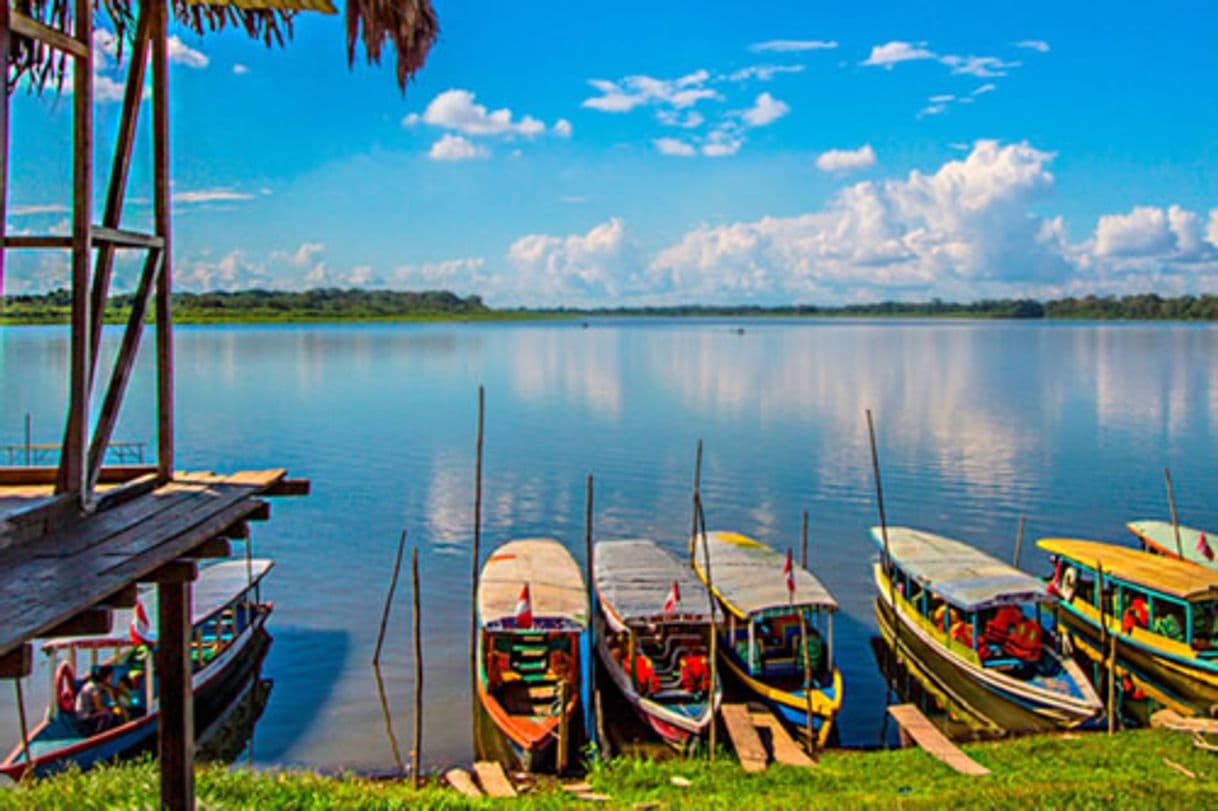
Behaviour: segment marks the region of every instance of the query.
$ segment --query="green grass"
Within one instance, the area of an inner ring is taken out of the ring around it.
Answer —
[[[1123,733],[1111,739],[1100,734],[1034,738],[964,747],[969,754],[993,771],[988,778],[957,775],[919,750],[827,753],[811,771],[774,765],[763,775],[746,775],[726,757],[712,765],[699,761],[655,762],[625,758],[594,766],[588,777],[594,791],[613,799],[602,807],[630,808],[639,803],[690,809],[910,807],[915,808],[1218,808],[1218,758],[1195,749],[1186,735],[1149,730]],[[416,793],[406,784],[353,777],[328,777],[309,772],[259,771],[203,765],[196,781],[200,809],[477,808],[504,805],[491,800],[470,801],[449,790],[431,787]],[[148,762],[72,773],[0,792],[0,809],[89,809],[154,808],[157,801],[157,772]],[[524,795],[515,805],[527,808],[595,807],[571,798],[549,782]],[[1165,757],[1197,774],[1196,780],[1167,767]],[[692,784],[685,788],[672,784],[672,777],[684,777]]]

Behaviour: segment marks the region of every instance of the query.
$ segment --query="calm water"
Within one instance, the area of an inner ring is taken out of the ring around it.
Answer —
[[[254,526],[255,552],[278,560],[264,593],[275,601],[274,642],[264,672],[276,682],[254,742],[256,762],[385,769],[393,764],[369,662],[399,531],[406,527],[422,556],[427,700],[424,751],[430,765],[468,759],[470,750],[466,662],[477,384],[487,386],[484,544],[537,534],[562,538],[582,558],[584,476],[595,473],[597,536],[650,536],[679,550],[686,532],[695,440],[705,438],[704,489],[709,526],[742,531],[781,546],[798,545],[801,509],[811,510],[811,563],[843,604],[835,645],[848,690],[840,727],[845,744],[878,743],[885,691],[867,641],[873,632],[867,527],[876,521],[863,408],[876,414],[889,520],[944,532],[1009,557],[1019,514],[1028,515],[1025,568],[1043,565],[1030,539],[1049,534],[1078,534],[1125,541],[1125,520],[1167,516],[1161,468],[1171,465],[1183,521],[1218,527],[1218,509],[1211,504],[1218,413],[1218,331],[1207,326],[650,320],[504,325],[185,327],[177,330],[179,467],[222,470],[279,465],[313,481],[313,496],[274,501],[272,522]],[[24,413],[33,413],[36,440],[54,440],[65,402],[67,334],[59,329],[0,328],[0,442],[20,442]],[[391,622],[383,671],[404,752],[410,743],[409,590],[402,589]],[[144,352],[116,440],[153,441],[151,355]],[[11,691],[0,693],[0,737],[17,738]],[[44,679],[36,679],[34,703],[45,699]]]

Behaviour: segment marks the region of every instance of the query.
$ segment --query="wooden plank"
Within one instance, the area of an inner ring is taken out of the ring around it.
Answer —
[[[906,733],[924,750],[959,773],[976,776],[990,775],[990,770],[970,758],[939,731],[913,704],[902,704],[888,707],[888,711]]]
[[[160,686],[159,696],[160,718],[158,726],[158,754],[160,778],[161,807],[172,809],[194,809],[194,736],[193,699],[191,688],[191,586],[189,582],[163,582],[158,585],[158,643],[156,647],[156,665]]]
[[[720,712],[732,743],[742,767],[746,772],[755,773],[765,771],[767,764],[767,754],[749,715],[748,708],[742,704],[722,704]]]
[[[0,467],[0,487],[15,485],[55,485],[57,470],[53,467]],[[99,483],[122,483],[156,471],[155,466],[145,465],[136,466],[107,466],[102,468],[98,479]]]
[[[479,789],[468,772],[459,768],[453,768],[444,773],[444,776],[449,785],[463,795],[472,798],[479,798],[483,796]]]
[[[159,249],[163,247],[164,241],[162,237],[154,234],[150,234],[112,227],[95,225],[92,229],[92,235],[95,242],[108,244],[118,248],[138,248]]]
[[[95,607],[84,610],[41,635],[47,638],[103,634],[108,634],[111,630],[113,622],[113,611],[107,607]]]
[[[1192,718],[1185,717],[1174,710],[1168,709],[1163,709],[1152,714],[1150,721],[1152,727],[1177,731],[1196,732],[1208,734],[1218,734],[1218,719]]]
[[[478,761],[472,766],[482,788],[488,796],[502,798],[516,797],[517,793],[515,789],[500,763],[493,761]]]
[[[198,559],[226,558],[231,555],[231,545],[227,537],[217,536],[205,542],[191,551],[191,556]]]
[[[766,730],[769,734],[770,748],[774,761],[782,764],[800,767],[811,767],[816,764],[790,735],[778,719],[768,711],[754,711],[749,714],[755,727]]]
[[[311,488],[311,483],[309,479],[297,478],[289,479],[285,478],[275,484],[265,491],[265,495],[270,496],[305,496],[309,495]]]
[[[47,26],[17,11],[11,11],[11,26],[13,32],[38,41],[76,57],[88,58],[90,49],[87,44],[62,32]]]
[[[133,583],[126,586],[105,598],[103,604],[112,608],[121,608],[126,609],[133,608],[137,602],[138,594],[138,588],[137,584]]]
[[[198,566],[194,560],[180,559],[165,564],[140,578],[142,581],[163,584],[188,583],[198,579]]]
[[[23,678],[29,675],[32,669],[33,655],[31,645],[27,643],[20,646],[0,657],[0,678]]]
[[[54,235],[28,235],[6,235],[4,239],[4,247],[11,249],[51,249],[64,250],[71,249],[73,245],[73,240],[72,236]]]

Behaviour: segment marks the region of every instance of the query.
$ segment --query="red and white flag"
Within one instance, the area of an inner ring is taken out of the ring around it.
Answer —
[[[788,548],[783,569],[783,573],[785,580],[788,593],[793,596],[795,592],[795,577],[792,558],[792,553],[790,548]]]
[[[662,609],[663,613],[667,614],[674,613],[681,599],[677,580],[674,580],[670,591],[663,605]]]
[[[533,623],[533,614],[530,595],[529,585],[525,582],[516,606],[515,617],[515,628],[531,628]]]
[[[134,615],[129,628],[129,635],[133,644],[140,645],[151,645],[155,643],[156,638],[152,631],[150,622],[145,607],[138,597],[134,609]]]
[[[1204,532],[1202,532],[1196,545],[1196,550],[1205,557],[1208,561],[1214,561],[1215,557],[1215,553],[1208,541]]]

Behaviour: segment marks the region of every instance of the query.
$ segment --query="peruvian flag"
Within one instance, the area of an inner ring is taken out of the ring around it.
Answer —
[[[1204,532],[1202,532],[1196,545],[1196,550],[1205,557],[1208,561],[1214,561],[1215,557],[1215,553],[1208,541]]]
[[[517,602],[515,612],[515,628],[531,628],[533,623],[533,614],[530,595],[529,584],[525,583]]]
[[[790,548],[788,548],[783,569],[783,574],[789,594],[793,596],[795,592],[795,578],[793,566],[792,553]]]
[[[151,629],[151,625],[145,608],[142,602],[137,598],[134,610],[134,616],[129,627],[129,635],[133,644],[140,645],[151,645],[155,643],[156,638]]]
[[[674,580],[670,591],[662,607],[662,612],[666,614],[674,613],[681,599],[677,580]]]

